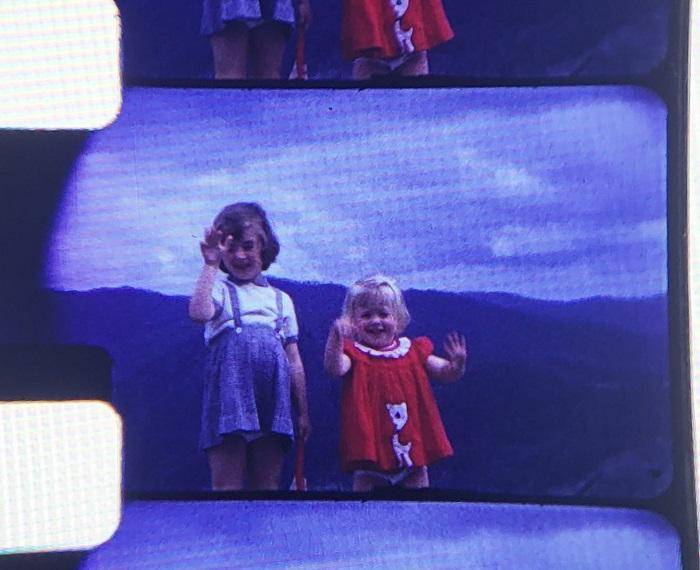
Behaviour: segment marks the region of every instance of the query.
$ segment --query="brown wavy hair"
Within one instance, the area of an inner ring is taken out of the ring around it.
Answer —
[[[257,202],[239,202],[225,206],[215,218],[212,224],[213,229],[223,232],[222,240],[230,235],[236,240],[240,240],[245,229],[253,227],[257,229],[257,234],[261,244],[261,253],[262,269],[266,270],[275,261],[280,250],[279,241],[270,224],[265,211]],[[220,267],[224,272],[229,272],[221,262]]]

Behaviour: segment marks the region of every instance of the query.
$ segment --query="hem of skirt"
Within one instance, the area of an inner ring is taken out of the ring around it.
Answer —
[[[228,23],[238,21],[250,23],[251,22],[259,22],[260,24],[268,22],[274,22],[282,24],[288,27],[290,33],[293,28],[294,30],[296,22],[294,20],[290,20],[274,18],[267,19],[255,18],[237,17],[206,25],[203,24],[200,28],[200,35],[209,37],[210,36],[222,32]]]
[[[385,51],[383,45],[379,44],[375,45],[368,45],[364,47],[357,46],[353,47],[346,47],[342,54],[345,61],[352,62],[359,58],[363,58],[382,60],[391,60],[402,55],[398,47],[392,50]],[[435,38],[427,41],[424,45],[416,46],[415,52],[428,51],[437,47],[453,39],[455,34],[453,33],[445,38]]]
[[[204,451],[220,445],[223,441],[223,436],[234,434],[238,432],[247,432],[251,433],[261,431],[259,430],[252,430],[237,429],[223,432],[217,436],[204,442],[201,439],[199,443],[199,448]],[[270,431],[261,432],[265,434],[263,437],[270,435],[277,435],[282,437],[286,440],[286,445],[291,446],[295,439],[293,433],[281,432],[273,430],[268,430]]]
[[[378,461],[371,459],[354,459],[350,460],[341,460],[341,470],[347,473],[351,473],[358,470],[365,471],[375,471],[389,473],[394,473],[399,472],[404,468],[398,468],[395,465],[389,468],[383,468]],[[417,462],[413,463],[412,467],[426,467],[453,456],[455,452],[452,451],[433,457],[423,462]]]

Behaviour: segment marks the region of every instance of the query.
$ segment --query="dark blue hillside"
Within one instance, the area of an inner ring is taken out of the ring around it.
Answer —
[[[649,72],[663,61],[667,50],[668,4],[667,0],[593,0],[586,2],[571,0],[492,0],[488,2],[467,2],[463,0],[442,0],[455,34],[453,40],[436,48],[431,54],[431,66],[433,74],[487,78],[516,78],[625,76]],[[199,35],[202,0],[117,0],[122,19],[125,75],[129,78],[209,78],[213,76],[211,57],[208,41]],[[350,66],[340,58],[340,35],[341,1],[312,0],[313,24],[307,39],[307,62],[313,79],[348,79]],[[291,41],[286,68],[291,67]]]
[[[461,330],[468,338],[470,356],[467,376],[457,384],[433,386],[456,455],[430,469],[432,482],[435,487],[494,493],[607,497],[648,497],[662,492],[671,479],[670,434],[666,336],[649,331],[666,330],[662,299],[586,301],[555,303],[517,298],[517,302],[500,303],[484,294],[454,294],[431,291],[408,291],[406,297],[412,316],[408,336],[428,335],[435,341],[437,354],[448,331]],[[197,445],[204,347],[201,328],[187,319],[187,298],[127,288],[53,293],[62,342],[98,344],[114,356],[114,401],[124,418],[126,488],[131,491],[196,490],[208,487],[206,462]],[[337,459],[339,383],[323,376],[322,357],[327,330],[340,309],[344,292],[340,286],[279,281],[275,283],[293,296],[301,325],[300,348],[305,363],[314,435],[307,447],[307,475],[312,489],[349,489],[349,478],[339,472]],[[625,326],[625,319],[613,326],[610,315],[634,314],[656,322],[643,330]]]
[[[469,297],[479,301],[493,304],[498,306],[516,309],[526,313],[547,316],[568,321],[585,322],[625,329],[629,331],[655,335],[665,335],[667,322],[667,296],[659,295],[621,302],[618,298],[600,296],[581,300],[567,301],[541,301],[508,293],[469,293]]]

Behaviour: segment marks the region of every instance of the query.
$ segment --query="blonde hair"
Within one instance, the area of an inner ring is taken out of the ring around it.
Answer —
[[[343,305],[342,316],[346,318],[351,319],[356,308],[365,304],[369,301],[378,301],[386,303],[391,307],[397,322],[397,334],[402,333],[410,322],[410,315],[406,306],[401,290],[394,279],[384,275],[376,274],[361,279],[352,284],[347,291]]]

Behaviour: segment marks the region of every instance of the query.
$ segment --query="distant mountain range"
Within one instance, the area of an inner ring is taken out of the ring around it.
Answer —
[[[462,0],[442,0],[455,34],[453,40],[434,49],[430,54],[432,74],[478,78],[616,77],[647,73],[662,62],[667,52],[669,17],[668,0],[592,0],[585,2],[570,0],[492,0],[488,2],[466,2]],[[177,79],[200,79],[213,77],[211,55],[207,39],[199,35],[202,0],[116,0],[122,17],[124,69],[127,78]],[[341,1],[311,0],[314,21],[308,34],[306,58],[311,79],[338,79],[350,77],[350,66],[340,58]],[[286,62],[286,70],[291,67],[294,42],[290,42]]]
[[[504,294],[460,293],[409,290],[405,295],[413,318],[407,336],[427,335],[434,340],[439,355],[446,333],[456,329],[468,336],[469,362],[466,377],[456,384],[433,386],[455,455],[430,469],[433,487],[505,494],[606,497],[651,497],[663,491],[672,477],[669,387],[667,367],[666,296],[638,299],[597,298],[572,302],[548,302]],[[187,298],[128,288],[51,293],[59,342],[99,345],[113,356],[113,401],[125,420],[125,486],[128,492],[207,490],[209,483],[205,456],[197,449],[204,350],[202,329],[187,318]],[[323,347],[329,326],[340,310],[344,292],[341,286],[272,280],[294,299],[301,328],[299,345],[306,368],[313,434],[307,446],[306,467],[310,488],[317,490],[349,490],[349,478],[340,472],[337,458],[340,382],[326,378],[322,369]],[[292,472],[287,464],[284,479],[289,482]]]

